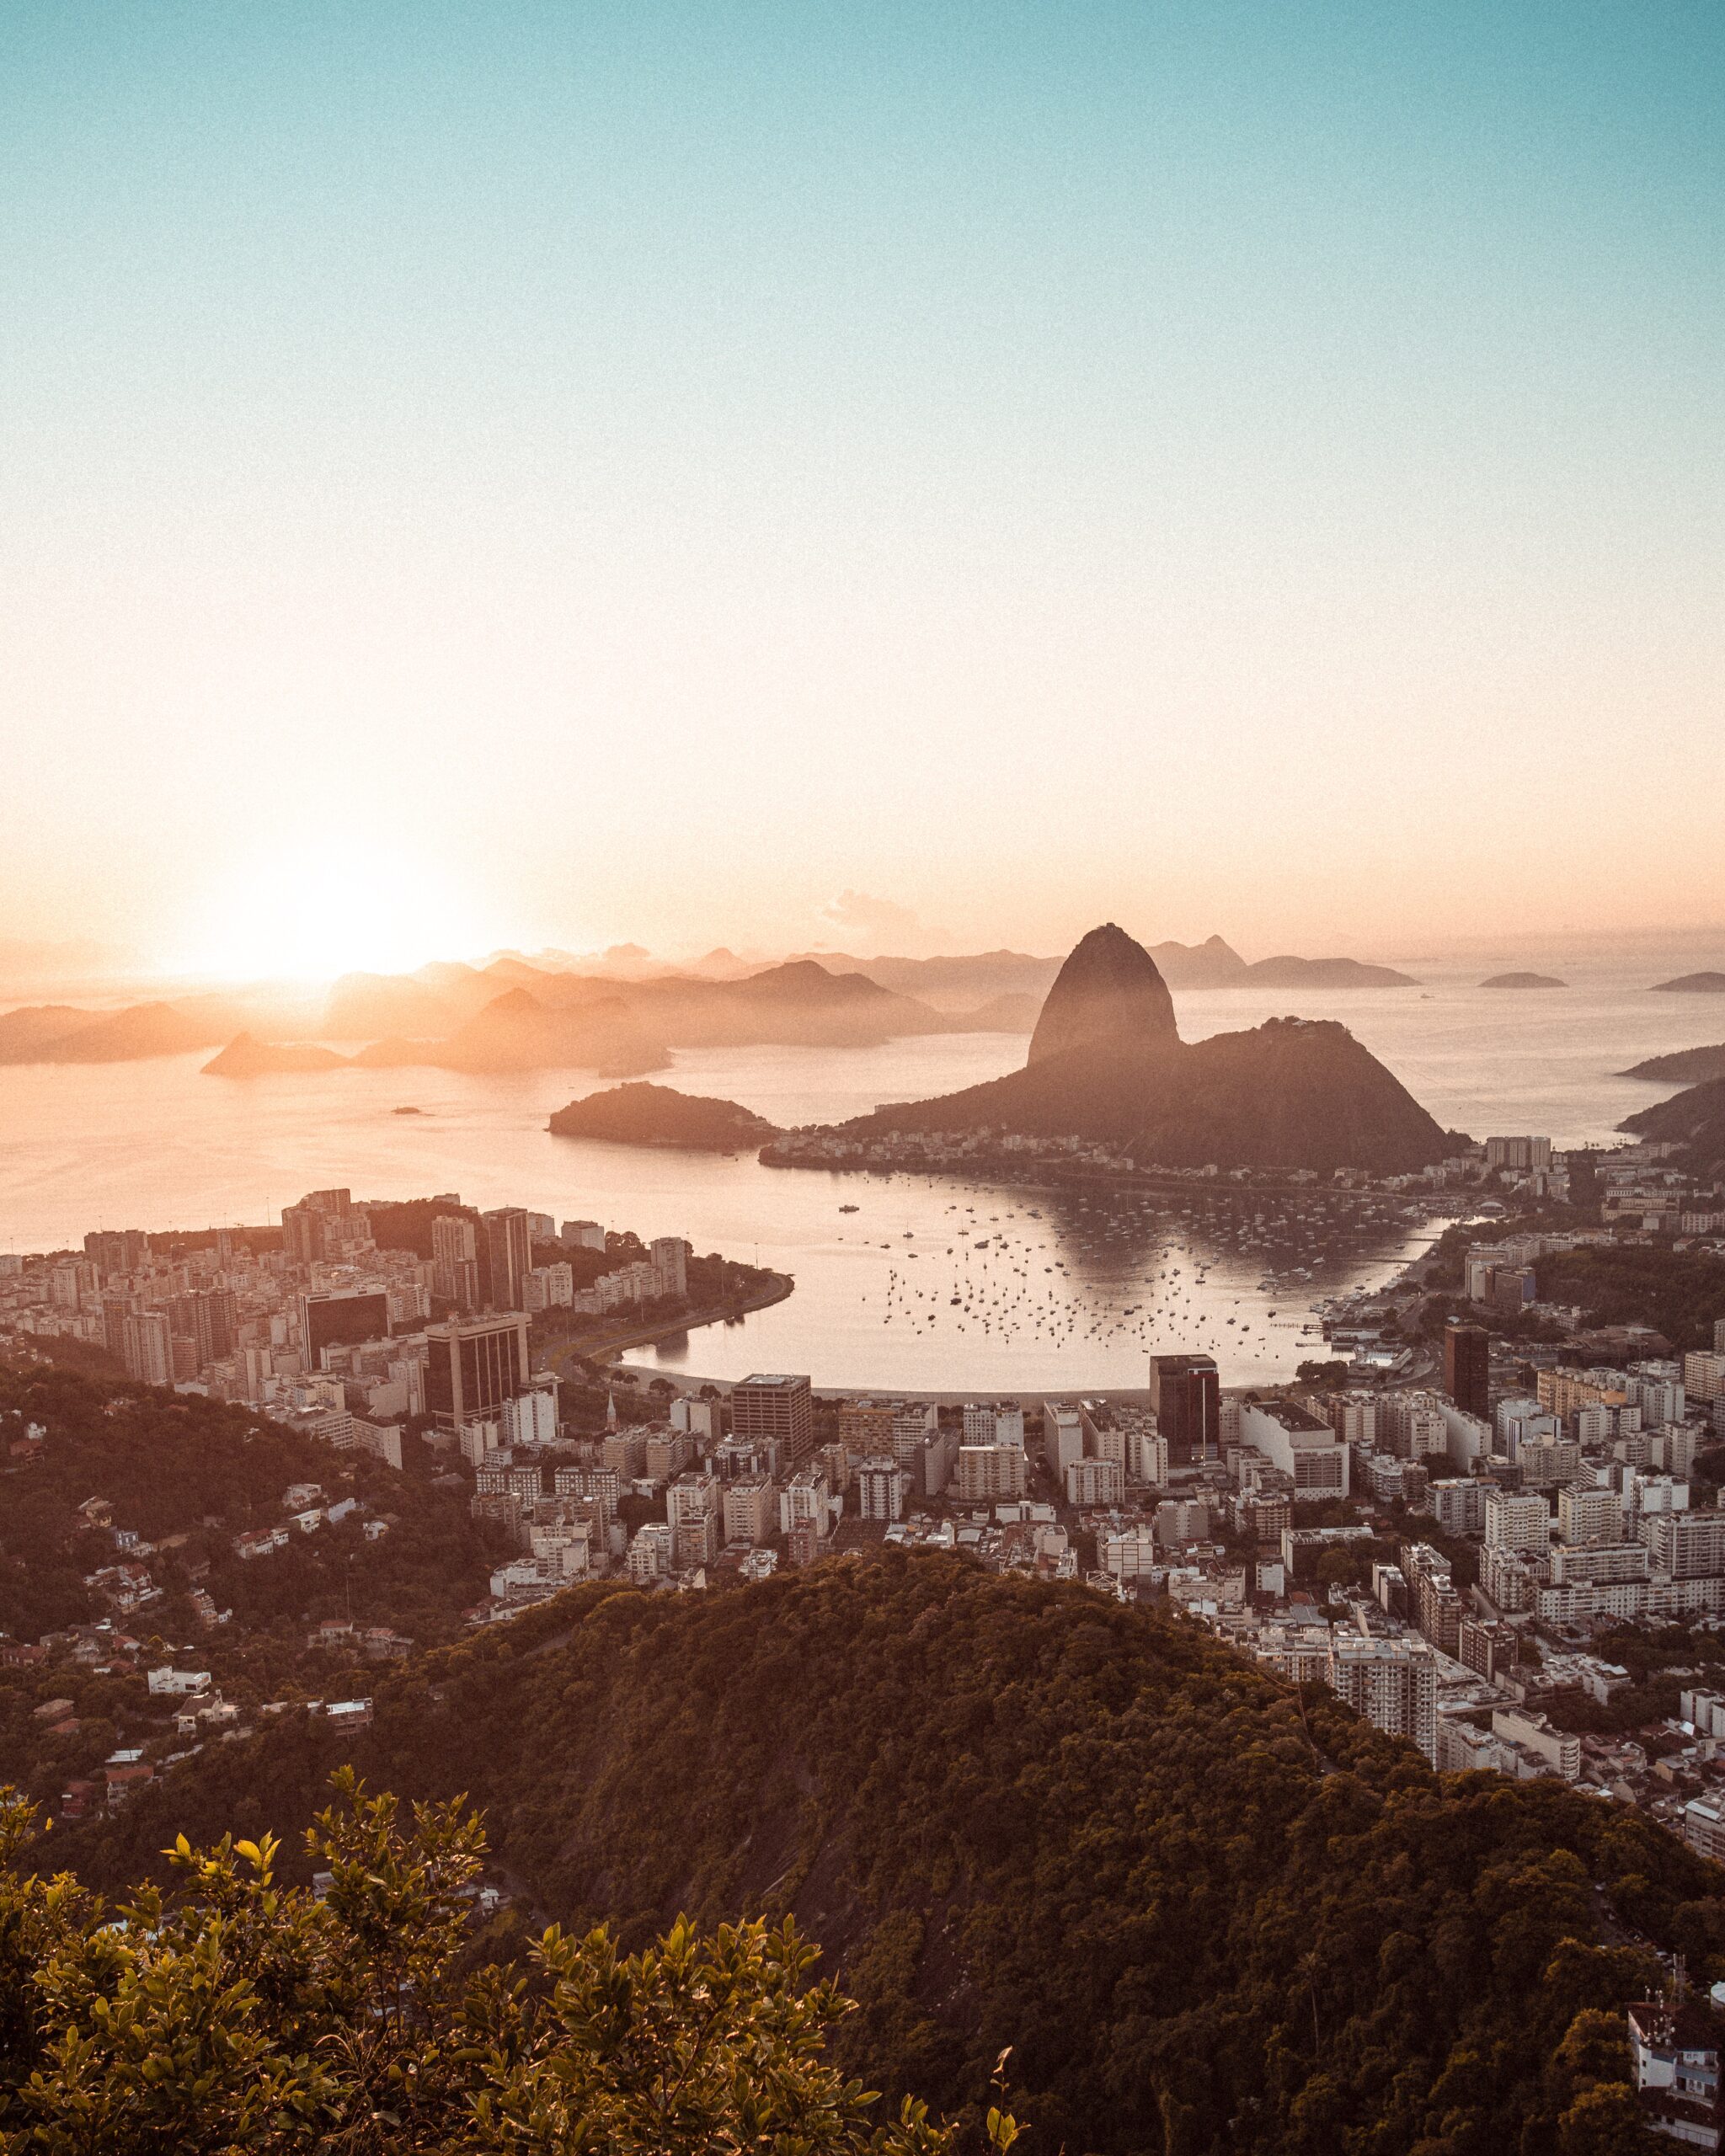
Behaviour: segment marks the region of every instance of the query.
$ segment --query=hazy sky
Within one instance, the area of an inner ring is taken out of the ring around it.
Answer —
[[[502,942],[1057,947],[1097,919],[1265,949],[1408,950],[1452,935],[1718,920],[1725,759],[1725,13],[1714,0],[1450,5],[1152,4],[435,4],[14,3],[0,29],[0,937],[116,937],[168,961],[393,963]]]

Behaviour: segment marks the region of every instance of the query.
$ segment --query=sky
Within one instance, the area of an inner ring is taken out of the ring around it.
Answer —
[[[0,4],[0,946],[115,946],[163,968],[316,972],[515,946],[1060,949],[1098,920],[1245,949],[1374,953],[1718,923],[1725,740],[1725,13],[1713,3],[953,4],[581,2]]]

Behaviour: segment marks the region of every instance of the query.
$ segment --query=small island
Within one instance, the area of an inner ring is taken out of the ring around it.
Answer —
[[[1567,988],[1568,983],[1557,978],[1529,971],[1514,971],[1492,976],[1479,984],[1484,989],[1512,990],[1560,990]]]
[[[1701,971],[1656,984],[1653,992],[1706,994],[1725,994],[1725,971]]]
[[[288,1043],[260,1042],[248,1032],[242,1032],[202,1069],[202,1075],[239,1077],[323,1071],[348,1066],[350,1059],[329,1049],[315,1043]]]
[[[553,1134],[632,1145],[722,1152],[756,1149],[782,1134],[775,1125],[739,1104],[722,1099],[688,1095],[646,1081],[623,1084],[572,1102],[552,1114],[547,1128]]]

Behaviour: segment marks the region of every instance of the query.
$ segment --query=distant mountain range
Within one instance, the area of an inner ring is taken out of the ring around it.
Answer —
[[[1386,988],[1418,985],[1413,978],[1391,969],[1347,958],[1310,959],[1283,955],[1247,963],[1219,935],[1195,946],[1168,941],[1147,947],[1165,983],[1172,990],[1194,990],[1238,988]],[[1010,994],[1041,999],[1051,987],[1063,961],[1002,950],[966,957],[863,958],[814,953],[823,963],[855,969],[883,985],[940,1006],[975,996]]]
[[[1005,950],[947,958],[862,959],[809,953],[762,967],[718,948],[681,972],[659,964],[638,946],[621,946],[586,962],[564,953],[500,953],[483,966],[437,961],[408,974],[349,974],[319,997],[271,988],[194,993],[101,1013],[65,1004],[34,1005],[0,1015],[0,1063],[115,1063],[219,1049],[206,1070],[228,1078],[367,1067],[433,1066],[482,1072],[568,1068],[629,1077],[665,1068],[674,1048],[747,1045],[866,1046],[918,1033],[1030,1033],[1061,962]],[[1167,985],[1182,990],[1242,987],[1320,990],[1413,985],[1408,975],[1346,958],[1273,958],[1248,963],[1217,936],[1199,945],[1156,944],[1151,953]]]
[[[1088,933],[1061,967],[1039,1017],[1025,1068],[996,1081],[934,1100],[895,1106],[836,1127],[837,1134],[861,1141],[914,1130],[969,1134],[990,1129],[1044,1137],[1076,1136],[1114,1144],[1139,1161],[1171,1166],[1276,1166],[1329,1171],[1343,1165],[1402,1172],[1443,1159],[1466,1141],[1446,1134],[1390,1072],[1338,1023],[1290,1018],[1187,1044],[1179,1038],[1171,997],[1155,958],[1114,923]]]

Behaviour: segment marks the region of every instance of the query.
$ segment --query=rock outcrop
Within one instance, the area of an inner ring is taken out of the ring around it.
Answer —
[[[1148,951],[1113,922],[1087,933],[1067,958],[1048,994],[1032,1035],[1028,1066],[1081,1049],[1104,1058],[1133,1055],[1178,1043],[1178,1035],[1171,994]]]

